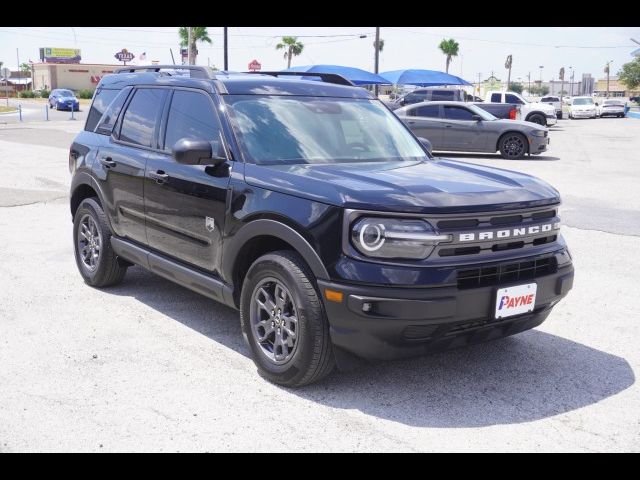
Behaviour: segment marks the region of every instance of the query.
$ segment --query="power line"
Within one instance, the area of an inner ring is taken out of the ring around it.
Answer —
[[[633,45],[598,46],[570,45],[558,45],[540,44],[523,42],[509,41],[493,40],[468,37],[456,35],[456,38],[473,41],[477,41],[510,45],[517,45],[550,48],[567,48],[590,49],[630,48],[634,48]],[[438,34],[405,29],[401,28],[386,27],[387,30],[392,30],[404,32],[437,37],[442,38],[443,34]]]

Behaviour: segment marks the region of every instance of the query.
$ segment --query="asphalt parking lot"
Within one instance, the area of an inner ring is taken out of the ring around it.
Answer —
[[[640,119],[561,120],[551,131],[551,148],[544,155],[518,161],[505,161],[497,155],[447,155],[461,160],[528,172],[549,181],[563,194],[563,230],[574,258],[576,273],[574,289],[539,328],[506,339],[426,357],[368,366],[351,373],[335,373],[326,381],[297,391],[277,387],[259,378],[242,339],[237,312],[136,267],[130,269],[122,285],[102,291],[84,285],[73,260],[72,227],[68,204],[68,146],[83,121],[3,123],[0,119],[0,266],[0,451],[283,451],[640,451],[640,389],[635,377],[640,371],[640,310],[637,306],[640,265]]]

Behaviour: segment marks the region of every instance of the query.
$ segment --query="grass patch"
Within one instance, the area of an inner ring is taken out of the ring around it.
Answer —
[[[0,113],[5,113],[14,112],[18,110],[14,107],[0,106]]]

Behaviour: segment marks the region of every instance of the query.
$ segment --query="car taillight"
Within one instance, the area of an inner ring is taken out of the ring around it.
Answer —
[[[517,110],[514,106],[509,112],[509,119],[512,120],[516,120]]]

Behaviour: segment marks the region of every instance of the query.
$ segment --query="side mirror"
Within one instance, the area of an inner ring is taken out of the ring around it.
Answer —
[[[598,104],[596,101],[595,106],[599,106],[599,102]]]
[[[476,114],[472,115],[472,121],[474,121],[478,122],[482,121],[482,117],[479,115]]]
[[[221,155],[222,146],[219,140],[213,141],[208,141],[200,139],[186,138],[182,138],[176,142],[172,149],[172,155],[178,163],[185,165],[217,165],[225,161],[225,157]]]
[[[427,139],[423,137],[418,137],[418,139],[431,156],[432,154],[432,146],[431,142]]]

